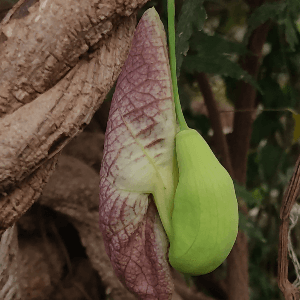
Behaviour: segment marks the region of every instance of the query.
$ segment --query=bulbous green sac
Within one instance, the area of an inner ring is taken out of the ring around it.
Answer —
[[[176,269],[181,272],[196,275],[205,274],[214,270],[226,259],[232,248],[236,238],[238,230],[238,206],[233,184],[232,180],[229,174],[219,162],[205,141],[198,132],[192,129],[188,129],[178,133],[176,137],[176,152],[179,171],[179,180],[174,199],[174,205],[171,222],[172,232],[169,238],[170,242],[169,257],[170,264]]]

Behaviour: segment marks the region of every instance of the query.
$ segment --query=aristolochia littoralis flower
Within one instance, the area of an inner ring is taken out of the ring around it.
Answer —
[[[102,231],[107,251],[115,271],[120,280],[141,299],[171,299],[173,286],[168,262],[176,269],[184,273],[197,275],[211,272],[221,264],[229,254],[236,238],[238,227],[238,215],[237,202],[232,181],[229,175],[219,162],[205,141],[198,132],[187,127],[182,114],[178,97],[175,97],[176,113],[164,30],[158,15],[154,8],[146,11],[136,29],[130,52],[118,80],[113,98],[105,137],[104,154],[100,174],[100,227]],[[181,132],[176,122],[177,115]]]

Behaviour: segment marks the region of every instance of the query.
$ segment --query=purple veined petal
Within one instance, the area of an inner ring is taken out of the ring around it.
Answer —
[[[174,175],[174,145],[177,128],[165,34],[162,24],[156,11],[152,8],[146,11],[136,28],[130,52],[118,80],[112,102],[105,137],[104,151],[100,174],[100,226],[103,236],[107,253],[118,277],[128,289],[137,295],[141,299],[171,299],[173,288],[172,278],[167,258],[168,241],[164,229],[168,228],[168,214],[171,214],[173,197],[175,192]],[[156,206],[160,212],[159,218]]]

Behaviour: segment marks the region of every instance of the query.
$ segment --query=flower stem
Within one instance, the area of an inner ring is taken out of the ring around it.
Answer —
[[[175,15],[175,5],[174,0],[168,0],[168,23],[169,43],[170,65],[173,90],[175,109],[180,128],[180,131],[188,129],[188,127],[182,112],[181,106],[179,98],[177,82],[176,71],[176,65],[175,42],[175,21],[174,23]]]

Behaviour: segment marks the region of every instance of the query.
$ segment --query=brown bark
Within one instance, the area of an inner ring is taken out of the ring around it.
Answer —
[[[253,115],[255,114],[255,101],[257,92],[256,88],[247,82],[241,81],[237,88],[237,99],[235,106],[236,111],[234,117],[234,126],[230,148],[235,180],[244,185],[246,181],[247,161],[252,130],[252,126],[254,119]],[[257,79],[258,74],[261,63],[262,53],[262,49],[264,44],[270,27],[268,23],[266,23],[254,30],[250,37],[248,45],[249,54],[242,59],[241,64],[244,70],[245,70],[256,79]]]
[[[0,45],[0,54],[1,68],[0,77],[1,81],[0,98],[1,115],[11,113],[26,103],[30,102],[40,94],[48,90],[52,87],[80,62],[85,53],[105,46],[100,44],[107,36],[112,34],[121,23],[129,16],[148,0],[118,1],[73,1],[69,0],[63,1],[55,0],[42,2],[21,0],[4,19],[1,24],[2,43]],[[113,54],[122,54],[128,45],[125,41],[127,35],[131,36],[134,25],[130,25],[132,30],[126,34],[126,28],[128,24],[123,24],[124,30],[118,33],[122,35],[124,45],[117,48]],[[107,67],[122,64],[122,57],[113,58],[113,56],[106,59],[112,59],[110,64],[105,60],[100,61]],[[28,8],[29,4],[33,6]]]
[[[241,81],[237,88],[238,96],[235,105],[236,112],[234,118],[234,127],[230,146],[233,171],[233,178],[238,182],[244,185],[246,184],[247,164],[248,154],[252,130],[252,125],[254,120],[253,115],[253,111],[255,111],[255,100],[257,91],[251,84]],[[230,300],[249,300],[249,285],[248,262],[248,251],[247,238],[244,232],[239,232],[237,240],[228,258],[228,272],[227,276],[228,288],[228,296]],[[241,64],[244,70],[245,70],[256,79],[260,68],[262,55],[262,49],[266,39],[269,29],[269,24],[266,23],[258,27],[251,35],[248,44],[249,54],[242,59]]]
[[[254,120],[253,115],[253,111],[255,111],[255,100],[257,91],[251,84],[241,81],[237,88],[238,96],[235,105],[236,110],[234,120],[234,127],[230,146],[233,171],[233,178],[238,182],[245,185],[246,181],[248,152],[249,151],[252,129],[252,125]],[[249,286],[247,238],[244,232],[239,232],[237,240],[228,258],[228,296],[230,300],[249,300]],[[248,45],[250,53],[242,59],[241,64],[244,70],[245,70],[256,79],[260,68],[262,55],[262,49],[266,39],[269,29],[269,24],[266,23],[260,26],[251,34]]]
[[[285,193],[280,212],[280,216],[281,222],[279,234],[279,241],[278,264],[278,285],[284,295],[286,300],[300,300],[300,294],[299,289],[294,286],[288,279],[288,234],[290,218],[290,213],[293,206],[300,193],[300,155],[297,161],[294,173],[291,179],[288,187]]]
[[[127,56],[136,22],[134,13],[146,0],[123,2],[108,1],[104,4],[98,1],[32,1],[29,8],[28,1],[21,0],[2,21],[0,29],[1,34],[0,53],[0,108],[1,112],[0,127],[0,190],[2,194],[0,200],[0,222],[2,231],[13,224],[30,206],[40,193],[42,188],[41,183],[45,181],[51,168],[45,164],[54,166],[49,160],[65,146],[67,142],[88,124],[116,79]],[[25,183],[27,190],[22,190]]]
[[[217,142],[216,144],[218,148],[217,150],[220,154],[223,165],[232,177],[233,173],[230,155],[227,140],[226,142],[226,137],[223,131],[219,109],[214,97],[214,95],[211,89],[209,81],[207,77],[204,73],[198,73],[197,78],[198,84],[204,99],[205,104],[207,108],[210,121],[211,121],[211,125],[214,132],[214,137]]]
[[[20,285],[22,292],[22,300],[36,299],[37,300],[50,299],[55,300],[55,298],[50,297],[53,287],[57,286],[60,284],[63,277],[64,269],[64,257],[56,243],[49,239],[40,237],[37,233],[33,235],[26,235],[22,233],[18,240],[19,246],[19,260],[18,269]],[[35,220],[38,226],[44,225],[44,220],[38,219],[40,220]]]
[[[120,1],[73,1],[69,0],[35,1],[20,0],[16,6],[7,14],[0,24],[0,182],[0,234],[2,234],[1,245],[6,238],[9,229],[40,195],[56,164],[57,154],[91,119],[116,79],[127,56],[136,22],[135,13],[147,0]],[[6,263],[5,251],[1,251],[0,259],[1,271],[1,299],[19,299],[20,290],[13,266]],[[17,247],[11,249],[17,253]]]
[[[15,226],[7,229],[3,234],[0,240],[0,299],[5,300],[19,300],[23,299],[21,294],[19,278],[18,270],[19,266],[18,261],[18,249],[17,230]]]
[[[127,299],[137,299],[129,293],[116,277],[114,273],[109,259],[106,253],[98,222],[99,216],[99,208],[98,191],[99,181],[97,173],[83,163],[73,157],[62,155],[60,158],[57,169],[46,186],[40,199],[40,203],[66,215],[78,231],[81,240],[86,249],[86,252],[94,268],[99,274],[108,292],[109,296],[116,300]]]
[[[48,161],[47,161],[31,174],[21,182],[19,183],[9,192],[0,194],[0,234],[4,232],[8,227],[14,224],[17,219],[29,208],[40,195],[45,184],[48,180],[52,173],[55,167],[57,160],[57,155]]]
[[[227,284],[228,298],[229,300],[236,299],[244,300],[249,299],[249,286],[248,263],[248,248],[247,237],[245,233],[239,230],[235,244],[230,254],[227,259],[228,268],[227,269]]]

